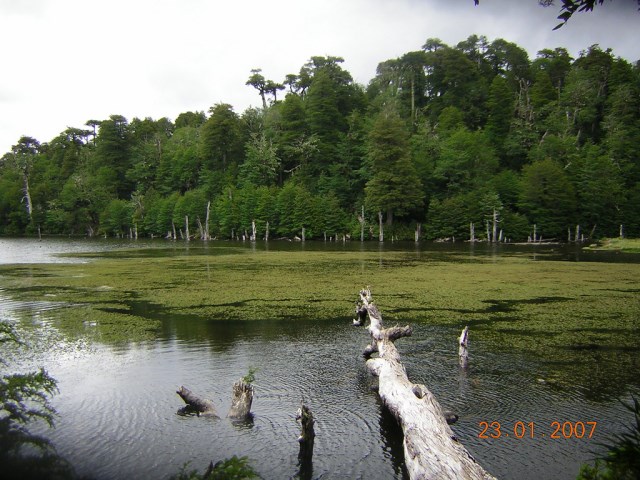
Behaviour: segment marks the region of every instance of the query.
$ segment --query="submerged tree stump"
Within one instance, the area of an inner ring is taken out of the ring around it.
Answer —
[[[185,412],[190,413],[195,413],[199,415],[210,416],[218,416],[214,405],[212,401],[195,394],[190,390],[182,385],[176,392],[183,400],[186,403]]]
[[[370,289],[360,291],[360,305],[367,310],[370,322],[368,330],[371,335],[371,344],[365,349],[366,365],[370,372],[379,378],[379,395],[385,405],[398,421],[404,434],[403,444],[406,468],[411,479],[484,480],[495,478],[484,470],[458,441],[445,418],[445,414],[433,394],[423,385],[413,383],[409,380],[394,343],[396,339],[411,335],[411,326],[386,328],[382,329],[382,316],[373,302]],[[372,354],[378,352],[378,357],[371,358]]]
[[[232,403],[228,413],[227,417],[235,419],[244,419],[249,416],[252,404],[254,389],[251,383],[247,383],[242,379],[233,384],[232,393]]]

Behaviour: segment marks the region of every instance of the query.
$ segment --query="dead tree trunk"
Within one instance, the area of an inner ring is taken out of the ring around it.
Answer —
[[[29,216],[29,220],[31,220],[33,213],[33,204],[31,199],[29,183],[29,178],[25,171],[23,175],[23,187],[24,199],[26,204],[26,208]]]
[[[368,329],[371,335],[371,344],[364,350],[367,357],[375,352],[379,353],[377,358],[368,358],[366,364],[370,372],[379,378],[379,394],[383,402],[398,421],[405,437],[403,442],[406,468],[411,479],[485,480],[494,478],[481,467],[464,447],[459,443],[445,418],[445,414],[432,393],[423,385],[415,384],[409,381],[406,372],[394,343],[396,339],[411,335],[411,326],[382,328],[382,316],[372,301],[370,289],[360,291],[360,302],[367,311],[370,321]]]
[[[218,416],[212,401],[201,397],[195,394],[187,388],[182,385],[178,391],[176,392],[183,400],[187,405],[184,410],[187,413],[195,413],[199,415],[210,416]]]
[[[234,383],[232,391],[233,393],[231,406],[227,415],[227,417],[235,419],[243,419],[249,416],[253,399],[254,389],[251,383],[247,383],[242,379],[235,383]]]
[[[459,360],[460,366],[464,369],[466,369],[468,365],[468,326],[465,326],[459,338]]]
[[[364,240],[364,235],[365,219],[365,215],[364,204],[361,209],[361,216],[359,217],[360,227],[361,225],[360,240],[362,243]]]
[[[209,226],[210,218],[210,209],[211,203],[210,200],[207,204],[206,214],[204,232],[204,240],[206,241],[210,240]]]
[[[300,465],[310,465],[312,461],[315,435],[314,428],[314,419],[312,413],[303,403],[296,413],[296,421],[299,421],[301,425],[301,432],[298,440],[300,447],[298,458]]]

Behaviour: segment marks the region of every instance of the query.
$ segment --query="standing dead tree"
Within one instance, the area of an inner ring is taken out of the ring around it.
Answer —
[[[412,334],[411,326],[383,328],[381,314],[373,302],[370,289],[360,291],[360,309],[366,309],[370,322],[368,329],[371,336],[371,344],[367,346],[364,353],[368,370],[379,379],[379,394],[384,404],[399,422],[404,435],[403,443],[406,467],[411,479],[478,480],[494,479],[494,477],[484,470],[457,439],[447,422],[444,412],[435,397],[424,385],[411,383],[408,378],[393,341]],[[375,353],[379,355],[374,358],[370,357]]]
[[[314,426],[315,421],[312,413],[306,405],[302,404],[296,414],[296,421],[300,422],[301,428],[301,432],[298,438],[298,441],[300,445],[299,456],[298,454],[299,463],[310,463],[312,459],[315,435]]]
[[[466,325],[459,338],[459,361],[460,365],[463,369],[467,368],[468,364],[468,341],[469,329]]]

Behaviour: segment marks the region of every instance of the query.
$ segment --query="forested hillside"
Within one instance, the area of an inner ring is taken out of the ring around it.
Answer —
[[[594,45],[573,59],[564,48],[540,51],[534,60],[520,47],[501,38],[489,43],[485,37],[473,35],[453,47],[431,38],[420,49],[380,63],[375,76],[367,87],[356,84],[339,57],[313,57],[296,73],[279,80],[266,79],[258,68],[248,73],[246,88],[255,89],[257,107],[239,113],[229,104],[219,103],[204,111],[182,113],[175,119],[127,119],[117,114],[102,120],[88,119],[85,129],[69,128],[47,143],[25,136],[0,161],[0,235],[40,234],[174,236],[225,238],[251,236],[255,224],[256,238],[302,236],[318,238],[348,235],[359,239],[363,221],[365,238],[378,238],[379,219],[384,223],[385,238],[412,238],[418,228],[423,239],[470,239],[473,223],[476,239],[523,241],[534,236],[565,241],[580,236],[619,236],[621,225],[626,236],[640,236],[640,67]]]

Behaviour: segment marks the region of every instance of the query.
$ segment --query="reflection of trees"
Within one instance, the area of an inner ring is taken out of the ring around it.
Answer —
[[[30,432],[27,426],[42,420],[52,427],[55,411],[49,402],[49,397],[54,394],[57,388],[55,379],[49,376],[43,368],[38,371],[24,374],[16,373],[3,373],[0,379],[0,465],[2,465],[4,478],[28,479],[67,478],[73,477],[73,471],[70,465],[58,455],[48,439]],[[0,322],[0,345],[3,349],[22,344],[13,327],[5,322]],[[0,358],[0,363],[4,368],[8,364]]]

